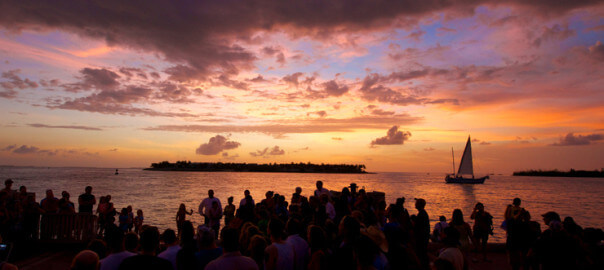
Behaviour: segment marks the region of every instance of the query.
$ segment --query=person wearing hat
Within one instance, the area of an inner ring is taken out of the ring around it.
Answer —
[[[576,241],[569,236],[567,232],[563,230],[560,217],[558,213],[551,211],[542,215],[544,223],[549,226],[541,235],[534,248],[535,255],[542,267],[542,269],[575,269],[579,266],[577,264],[579,253],[577,251],[581,250],[581,248]]]

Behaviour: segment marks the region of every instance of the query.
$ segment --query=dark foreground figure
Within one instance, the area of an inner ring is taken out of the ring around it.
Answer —
[[[376,197],[353,184],[339,192],[328,191],[319,181],[316,189],[309,198],[298,187],[288,200],[284,195],[267,192],[265,198],[257,203],[247,190],[237,208],[230,199],[224,210],[211,194],[199,207],[206,223],[195,228],[185,217],[192,212],[181,206],[176,219],[178,234],[170,228],[161,234],[156,227],[143,224],[142,209],[136,218],[126,206],[119,221],[114,218],[116,209],[110,201],[110,196],[103,196],[97,213],[103,217],[98,237],[88,245],[88,249],[74,257],[72,269],[245,269],[464,269],[468,269],[469,261],[481,259],[487,263],[485,247],[493,228],[492,217],[485,209],[485,205],[478,203],[470,218],[474,221],[474,227],[465,222],[461,210],[455,209],[449,224],[443,216],[431,235],[428,213],[424,210],[427,203],[424,199],[415,199],[415,210],[407,210],[404,197],[389,205],[380,197]],[[506,209],[504,227],[507,232],[507,248],[510,266],[516,269],[603,269],[602,229],[582,228],[569,217],[562,220],[556,212],[549,212],[542,215],[546,227],[542,232],[539,223],[531,220],[529,212],[520,206],[520,198]],[[61,211],[50,192],[39,211],[43,216],[50,211]],[[8,195],[9,191],[0,191],[0,211],[10,212],[9,206],[18,202]],[[25,219],[13,219],[6,214],[2,224],[24,223]],[[1,233],[9,238],[17,228],[4,225]],[[220,229],[223,213],[228,219],[226,227]],[[85,211],[89,211],[93,200],[87,198]],[[468,251],[474,245],[480,254],[473,254]],[[68,198],[61,204],[70,206]],[[85,198],[91,194],[87,187]],[[431,238],[434,243],[428,247]],[[131,222],[137,224],[127,226]]]

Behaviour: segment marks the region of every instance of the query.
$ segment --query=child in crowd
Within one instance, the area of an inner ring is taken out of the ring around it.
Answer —
[[[134,219],[134,225],[135,233],[139,234],[144,221],[143,211],[140,209],[137,210],[137,215]]]
[[[225,207],[223,212],[225,217],[225,227],[228,227],[229,223],[234,219],[235,215],[235,207],[233,204],[233,198],[232,196],[228,198],[228,205],[226,206]]]
[[[186,220],[186,215],[192,215],[193,213],[193,209],[189,209],[191,210],[188,212],[186,211],[186,207],[184,203],[181,203],[177,212],[176,217],[176,221],[178,233],[179,236],[183,225]]]

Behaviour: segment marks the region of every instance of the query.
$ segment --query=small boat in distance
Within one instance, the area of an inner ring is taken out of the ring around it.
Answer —
[[[448,174],[445,179],[446,183],[451,183],[474,184],[480,184],[485,183],[483,182],[490,177],[488,175],[480,178],[475,178],[473,168],[472,154],[471,147],[471,140],[469,135],[464,152],[456,175],[455,172],[455,167],[453,150],[452,148],[453,164],[453,174]],[[471,175],[471,178],[467,177],[467,176]]]
[[[115,170],[115,175],[118,175],[119,173],[118,169]]]

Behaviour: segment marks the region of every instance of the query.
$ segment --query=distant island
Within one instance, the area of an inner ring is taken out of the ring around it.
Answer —
[[[175,163],[171,163],[167,161],[163,161],[158,163],[152,163],[150,167],[143,170],[162,171],[194,171],[217,172],[276,172],[299,173],[335,173],[358,174],[367,174],[365,165],[361,164],[354,165],[346,164],[325,164],[299,163],[284,163],[280,164],[274,163],[265,164],[249,163],[225,163],[219,162],[215,163],[203,162],[179,161]]]
[[[519,171],[512,174],[515,176],[536,176],[557,177],[604,177],[604,169],[600,170],[601,171],[596,170],[592,171],[581,170],[577,170],[571,169],[570,171],[566,172],[555,170],[551,170],[547,171],[539,170]]]

